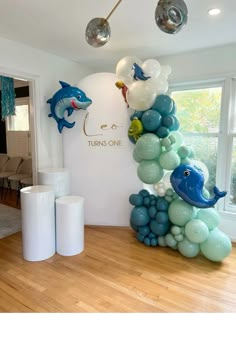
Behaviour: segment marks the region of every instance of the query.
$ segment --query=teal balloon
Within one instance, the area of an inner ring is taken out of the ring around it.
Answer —
[[[162,115],[169,115],[173,109],[174,105],[173,100],[167,95],[162,94],[157,96],[153,106],[152,105],[152,109],[156,110],[157,111]]]
[[[145,237],[144,240],[144,244],[147,246],[151,246],[151,239],[149,237]]]
[[[168,128],[170,128],[175,122],[174,118],[170,115],[168,116],[166,116],[162,118],[162,125]]]
[[[162,126],[158,128],[155,133],[156,133],[156,135],[160,138],[166,138],[169,134],[169,129],[167,127],[163,126]]]
[[[199,244],[195,243],[192,242],[185,238],[183,241],[179,242],[178,243],[178,249],[181,254],[186,257],[191,258],[196,257],[199,253],[200,252],[200,248]]]
[[[138,228],[139,235],[140,234],[146,236],[150,233],[150,229],[149,226],[145,225],[147,226],[142,226]]]
[[[169,228],[169,224],[160,224],[155,220],[151,220],[150,224],[150,228],[152,232],[156,235],[161,236],[163,236],[168,232]]]
[[[134,148],[133,153],[133,158],[136,162],[140,163],[142,160],[142,159],[137,153],[136,148]]]
[[[150,184],[154,184],[160,181],[162,178],[164,174],[164,171],[156,160],[152,160],[148,161],[149,160],[143,160],[139,165],[137,171],[138,176],[143,183]]]
[[[142,111],[135,111],[130,117],[131,122],[134,118],[142,119],[141,118],[144,112]]]
[[[198,211],[197,218],[198,219],[205,223],[210,231],[217,227],[219,227],[218,226],[220,222],[220,217],[216,209],[212,208],[208,208],[206,209],[202,209]]]
[[[135,149],[137,154],[141,159],[148,160],[152,160],[158,158],[161,152],[161,144],[160,140],[155,134],[151,133],[146,133],[139,138],[136,144],[136,148]]]
[[[180,125],[178,120],[176,116],[172,115],[174,122],[174,124],[169,128],[171,132],[172,131],[177,131],[179,129]]]
[[[148,210],[148,211],[150,218],[155,218],[157,213],[157,210],[155,206],[151,206]]]
[[[207,239],[209,235],[209,231],[207,225],[202,221],[197,219],[193,219],[186,224],[185,229],[185,234],[189,241],[196,243],[201,243],[207,240]]]
[[[150,194],[148,190],[144,189],[143,189],[139,191],[139,196],[140,194],[143,198],[149,196],[150,196]]]
[[[144,241],[145,235],[139,233],[135,235],[137,236],[136,237],[139,242],[143,243]]]
[[[167,211],[169,207],[169,203],[162,197],[158,197],[156,204],[158,210],[161,211]]]
[[[162,152],[159,158],[159,162],[161,167],[166,170],[171,171],[178,167],[181,161],[179,155],[173,150],[168,151]]]
[[[142,115],[142,119],[141,120],[143,124],[144,129],[148,131],[154,131],[159,127],[161,123],[162,117],[159,112],[158,112],[154,110],[148,110]]]
[[[169,220],[168,213],[163,211],[159,211],[161,212],[157,212],[156,217],[156,221],[161,224],[165,224],[169,222]]]
[[[197,213],[197,212],[196,208],[188,204],[184,201],[180,199],[176,199],[178,200],[175,200],[170,204],[168,212],[170,221],[174,224],[178,226],[185,226],[188,222],[196,217]]]
[[[156,247],[158,245],[158,241],[157,238],[152,238],[150,242],[152,247]]]
[[[150,220],[150,219],[147,208],[142,206],[138,207],[134,207],[132,211],[131,210],[131,214],[130,218],[132,223],[133,224],[137,226],[144,226],[148,224]]]
[[[129,200],[130,204],[136,206],[142,206],[143,204],[143,197],[141,195],[137,194],[132,194],[131,196],[130,194]]]
[[[208,239],[204,242],[200,244],[200,247],[201,251],[206,258],[212,261],[216,262],[220,262],[227,257],[230,253],[232,249],[232,245],[230,240],[229,237],[217,228],[213,229],[215,230],[210,231]]]

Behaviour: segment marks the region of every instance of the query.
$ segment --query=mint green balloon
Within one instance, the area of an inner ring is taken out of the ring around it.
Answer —
[[[182,134],[181,133],[177,131],[173,131],[169,136],[170,140],[173,142],[172,147],[173,149],[177,151],[179,147],[183,144],[184,139]]]
[[[164,247],[168,246],[167,245],[165,238],[165,236],[159,236],[158,238],[158,242],[159,246]]]
[[[172,171],[173,170],[177,167],[178,167],[181,161],[179,155],[173,150],[168,151],[162,152],[159,158],[159,162],[162,168],[166,170]]]
[[[133,151],[133,157],[136,162],[140,163],[142,160],[142,159],[137,153],[135,148]]]
[[[194,207],[188,204],[184,201],[180,199],[176,199],[170,204],[168,212],[170,220],[172,223],[178,226],[185,226],[188,222],[196,217],[197,213],[197,209]]]
[[[142,159],[147,160],[152,160],[158,158],[161,152],[161,144],[160,140],[155,134],[151,133],[146,133],[139,138],[136,144],[136,152],[138,156]]]
[[[193,219],[186,224],[185,229],[185,234],[189,241],[196,243],[200,243],[205,242],[209,235],[209,231],[207,225],[202,221],[197,219]]]
[[[219,227],[218,226],[220,222],[220,217],[216,209],[212,208],[206,208],[208,209],[203,209],[199,210],[197,215],[197,219],[199,219],[205,223],[210,231],[217,227]]]
[[[191,258],[195,257],[199,254],[200,250],[200,248],[199,244],[195,243],[194,243],[190,241],[186,238],[184,240],[178,243],[178,249],[181,254],[186,257]]]
[[[220,262],[229,255],[232,249],[232,245],[229,237],[217,228],[213,229],[215,230],[210,231],[208,239],[204,242],[200,244],[200,247],[201,251],[205,257],[212,261],[216,262]]]
[[[172,234],[167,234],[165,237],[166,243],[168,246],[172,248],[176,246],[177,245],[177,241],[175,239]]]
[[[164,172],[162,168],[160,167],[159,163],[155,160],[143,160],[139,165],[137,171],[138,176],[143,183],[150,184],[154,184],[160,181],[162,178],[164,174]]]

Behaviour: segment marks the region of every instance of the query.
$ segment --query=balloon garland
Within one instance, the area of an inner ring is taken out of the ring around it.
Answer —
[[[200,252],[211,261],[220,262],[230,254],[232,247],[230,238],[219,229],[220,217],[214,206],[218,200],[226,195],[226,191],[219,191],[215,185],[213,199],[205,187],[209,174],[207,167],[200,161],[195,160],[193,150],[184,144],[183,136],[179,131],[180,126],[176,113],[176,106],[174,100],[166,94],[168,90],[168,78],[172,69],[168,66],[161,66],[157,60],[149,59],[142,63],[139,58],[129,56],[120,60],[116,67],[116,73],[120,79],[116,86],[125,88],[122,93],[125,103],[134,110],[130,117],[130,124],[128,135],[130,142],[134,144],[133,157],[138,164],[137,173],[140,180],[144,183],[152,186],[156,193],[152,194],[144,188],[136,194],[132,194],[128,200],[133,207],[130,217],[130,226],[136,233],[137,240],[148,246],[154,246],[169,247],[180,252],[184,256],[189,258],[196,257]]]

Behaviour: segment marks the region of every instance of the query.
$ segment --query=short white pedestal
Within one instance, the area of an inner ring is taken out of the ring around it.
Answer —
[[[44,186],[38,185],[36,186],[26,187],[20,190],[21,198],[22,235],[23,251],[23,258],[28,261],[40,261],[49,258],[55,254],[55,196],[53,188],[49,186]]]
[[[65,196],[60,198],[56,199],[56,250],[58,254],[65,256],[70,256],[75,255],[81,253],[84,249],[84,198],[77,196]]]
[[[38,180],[40,185],[49,185],[53,186],[55,193],[55,198],[57,198],[71,194],[70,193],[70,174],[68,169],[64,168],[47,168],[45,169],[40,169],[38,172]]]

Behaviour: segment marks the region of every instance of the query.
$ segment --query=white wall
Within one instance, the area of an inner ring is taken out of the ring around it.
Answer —
[[[63,158],[62,137],[58,132],[55,120],[48,118],[49,106],[46,102],[60,87],[58,80],[67,82],[73,85],[77,83],[82,78],[92,72],[86,67],[79,64],[59,57],[30,47],[19,43],[0,38],[0,73],[14,76],[18,75],[19,78],[27,78],[32,77],[36,78],[37,91],[38,95],[36,98],[38,103],[38,114],[36,118],[36,130],[38,161],[38,168],[51,167],[61,167],[63,164]]]

